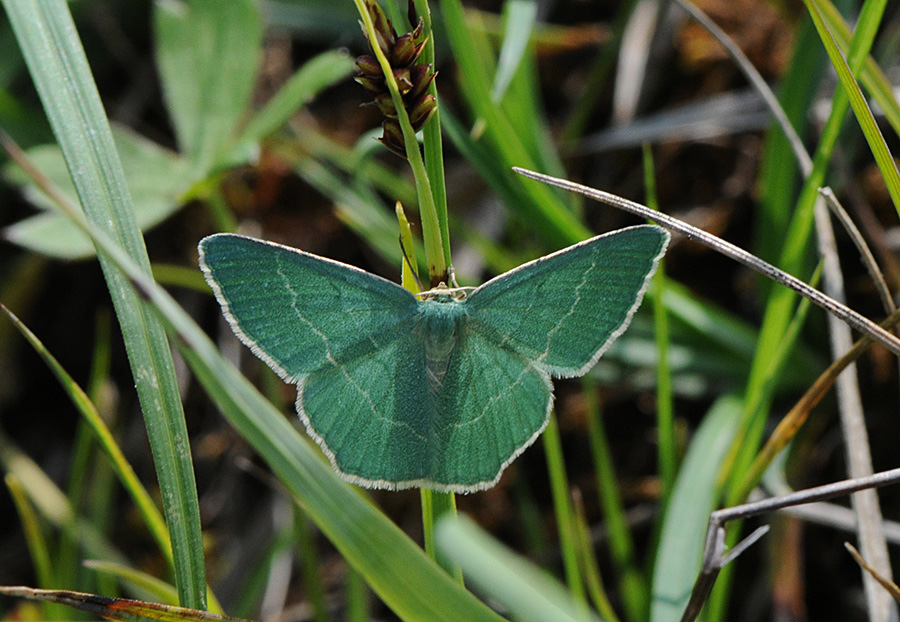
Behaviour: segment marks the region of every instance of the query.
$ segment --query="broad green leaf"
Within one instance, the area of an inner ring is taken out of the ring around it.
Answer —
[[[138,226],[143,232],[150,229],[176,211],[181,205],[179,198],[189,187],[190,181],[188,164],[174,153],[123,127],[116,127],[113,134],[128,186],[133,198],[134,211]],[[4,236],[15,243],[40,253],[61,259],[82,259],[95,256],[93,244],[88,237],[59,212],[54,203],[15,165],[9,164],[3,175],[12,182],[24,187],[29,200],[46,211],[22,221],[5,229]],[[77,202],[77,194],[61,151],[56,145],[43,145],[26,151],[30,160],[43,174],[73,202]]]
[[[230,0],[226,3],[207,0],[157,0],[154,12],[157,62],[163,93],[181,151],[192,162],[194,169],[202,175],[214,169],[225,154],[222,150],[234,137],[239,121],[248,108],[254,82],[262,38],[262,21],[256,3],[251,0]]]

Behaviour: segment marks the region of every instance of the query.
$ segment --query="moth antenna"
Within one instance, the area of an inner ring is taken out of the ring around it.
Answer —
[[[457,280],[455,272],[455,268],[451,264],[448,269],[449,276],[449,280],[452,288],[461,288]]]

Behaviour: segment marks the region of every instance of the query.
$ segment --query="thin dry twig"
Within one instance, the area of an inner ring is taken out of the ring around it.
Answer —
[[[666,214],[652,210],[643,205],[604,191],[563,179],[513,166],[514,171],[526,177],[566,190],[578,193],[586,197],[637,215],[703,244],[780,284],[789,287],[827,311],[873,339],[895,354],[900,355],[900,339],[852,309],[817,290],[806,283],[733,244]]]
[[[900,483],[900,467],[862,478],[851,479],[795,492],[788,495],[770,498],[715,511],[711,513],[708,526],[702,566],[681,622],[694,622],[709,594],[722,567],[735,558],[736,554],[726,553],[724,549],[726,523],[733,520],[749,518],[789,507],[823,501],[853,493],[893,484]],[[758,529],[734,547],[733,551],[744,550],[762,535]]]

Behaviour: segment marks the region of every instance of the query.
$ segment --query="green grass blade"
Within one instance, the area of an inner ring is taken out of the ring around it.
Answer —
[[[606,527],[609,533],[609,546],[615,572],[618,578],[621,598],[627,619],[633,622],[641,622],[647,619],[649,608],[649,589],[647,581],[639,567],[633,538],[622,500],[608,439],[603,425],[600,405],[595,386],[585,378],[582,382],[589,440],[596,473],[599,502]]]
[[[47,114],[67,161],[85,213],[117,239],[145,275],[150,273],[146,250],[135,220],[130,197],[104,112],[67,5],[63,0],[4,0],[4,4]],[[170,350],[162,325],[141,303],[125,277],[102,256],[101,262],[123,334],[143,411],[164,501],[164,508],[172,540],[177,582],[183,605],[198,609],[205,608],[206,585],[197,496],[186,428]]]
[[[422,130],[424,160],[432,194],[443,244],[444,260],[448,266],[452,264],[449,228],[446,182],[444,164],[442,127],[441,123],[442,111],[436,83],[434,80],[427,91],[439,101],[431,119]],[[423,36],[427,40],[420,58],[421,62],[435,67],[435,38],[433,30],[433,22],[428,0],[411,0],[416,12],[423,21]]]
[[[69,537],[78,541],[88,555],[127,564],[127,559],[89,522],[77,515],[65,495],[42,469],[7,438],[0,433],[0,464],[4,471],[15,476],[21,484],[31,503],[42,517]]]
[[[171,563],[172,555],[168,532],[163,518],[150,495],[140,482],[93,403],[82,389],[44,346],[37,336],[1,303],[0,308],[4,311],[19,331],[55,375],[59,383],[94,434],[97,440],[110,459],[110,463],[123,486],[132,498],[162,553]]]
[[[504,4],[504,28],[503,41],[497,65],[497,69],[491,90],[491,99],[496,103],[501,102],[520,65],[522,58],[526,52],[537,16],[537,3],[530,0],[510,0]]]
[[[742,406],[738,399],[726,396],[715,403],[705,417],[693,440],[680,470],[666,514],[655,562],[653,581],[653,595],[650,622],[677,622],[681,617],[689,598],[695,580],[699,572],[709,513],[714,509],[721,464],[739,424]]]
[[[369,593],[365,583],[360,574],[353,569],[349,567],[345,580],[345,601],[347,605],[345,622],[367,622],[371,619],[369,603]]]
[[[821,0],[806,0],[806,3],[829,57],[852,107],[858,122],[869,145],[893,202],[896,211],[900,214],[900,174],[890,151],[859,86],[854,76],[854,72],[842,55],[835,41],[823,19],[820,7],[822,4]],[[867,5],[879,7],[867,12],[868,17],[865,21],[861,19],[856,30],[861,36],[873,39],[884,10],[885,1],[877,2],[868,1]]]
[[[800,168],[789,141],[778,123],[773,122],[767,133],[758,184],[761,194],[760,209],[754,211],[754,251],[761,258],[771,262],[777,261],[784,235],[790,221],[799,188]],[[826,57],[817,42],[818,37],[811,20],[805,19],[798,25],[795,37],[794,51],[778,90],[778,100],[794,128],[804,127],[810,108],[815,100],[826,63]],[[760,285],[767,290],[772,286],[764,279],[759,279]]]
[[[426,553],[450,575],[462,585],[464,585],[462,573],[458,566],[439,555],[436,549],[434,539],[434,526],[445,515],[455,515],[457,511],[454,493],[444,493],[422,488],[420,494],[422,511],[423,537]]]
[[[584,583],[579,562],[577,529],[572,504],[557,420],[554,413],[550,418],[542,437],[550,482],[561,553],[567,586],[574,599],[581,603],[587,603]]]
[[[484,134],[497,165],[509,180],[514,180],[511,166],[540,167],[532,151],[527,148],[523,137],[501,108],[491,100],[492,71],[494,66],[493,55],[486,42],[471,31],[459,0],[446,0],[440,4],[447,35],[456,60],[465,79],[460,85],[475,118],[484,123]],[[519,216],[544,237],[551,246],[558,248],[589,237],[589,230],[552,190],[540,184],[521,181],[509,181],[527,189],[522,203],[509,204],[510,209],[520,210]]]
[[[119,580],[126,586],[129,594],[138,599],[172,605],[178,605],[178,593],[174,586],[147,573],[124,565],[112,562],[92,560],[84,561],[84,566],[102,575]]]
[[[892,85],[874,59],[870,56],[867,57],[859,75],[860,81],[869,91],[875,101],[880,107],[888,121],[895,131],[900,133],[900,104],[893,94]],[[820,1],[817,6],[824,21],[839,47],[842,53],[846,55],[849,44],[853,34],[833,3],[824,1]]]
[[[668,317],[663,301],[666,282],[664,266],[662,262],[653,277],[652,287],[654,291],[653,304],[654,330],[658,355],[657,370],[657,396],[658,462],[662,489],[661,493],[662,507],[666,507],[673,487],[677,471],[677,450],[675,442],[674,412],[671,369],[669,361],[669,340]],[[654,164],[651,147],[645,143],[643,150],[644,171],[647,205],[653,209],[658,210]]]
[[[113,471],[104,460],[95,460],[97,445],[94,434],[83,418],[78,423],[71,452],[70,465],[65,491],[71,505],[76,508],[86,507],[89,519],[104,533],[109,533],[114,518],[115,500]],[[111,313],[102,310],[98,315],[95,325],[95,337],[90,371],[86,392],[92,404],[103,404],[105,415],[110,419],[115,413],[113,392],[105,392],[103,388],[108,388],[111,358]],[[81,558],[79,543],[62,533],[57,550],[59,572],[58,581],[54,587],[83,585],[77,580],[85,574],[80,563]],[[110,595],[116,594],[116,586],[113,580],[100,579],[90,590]],[[165,520],[159,515],[162,525]],[[169,546],[167,538],[164,543]]]
[[[734,468],[734,473],[744,473],[754,458],[760,444],[766,416],[775,388],[767,379],[771,360],[778,351],[792,317],[796,296],[792,291],[779,287],[772,289],[765,311],[757,349],[747,384],[745,422],[743,426],[743,437]],[[822,185],[849,105],[849,99],[845,90],[837,90],[833,98],[830,116],[825,125],[813,159],[812,172],[806,180],[787,230],[779,264],[783,270],[795,274],[801,272],[813,224],[813,205],[819,197],[818,190]],[[858,30],[852,41],[848,58],[851,71],[859,70],[865,60],[872,43],[873,28],[869,27]],[[730,505],[740,502],[736,478],[730,484],[726,501]],[[867,3],[867,10],[877,15],[876,5]],[[714,592],[714,599],[722,593],[718,587]],[[720,580],[722,586],[727,582]]]
[[[314,537],[316,530],[313,524],[301,511],[296,511],[293,517],[293,541],[297,543],[298,553],[301,561],[302,573],[302,583],[313,608],[312,622],[328,622],[328,610],[325,599],[325,594],[320,575],[321,566],[316,549]]]
[[[472,583],[504,605],[513,615],[513,619],[527,622],[589,622],[599,620],[580,600],[573,599],[563,586],[548,574],[511,551],[492,538],[464,516],[446,518],[437,525],[436,537],[439,548],[463,568],[464,573]]]
[[[586,590],[594,607],[604,617],[608,619],[614,619],[618,617],[609,599],[601,576],[599,564],[581,496],[577,489],[573,492],[574,506],[575,510],[574,515],[579,538],[578,549],[580,556],[580,563],[585,580]]]

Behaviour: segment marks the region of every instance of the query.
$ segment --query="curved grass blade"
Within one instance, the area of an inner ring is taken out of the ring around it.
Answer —
[[[18,514],[27,546],[39,585],[48,586],[57,585],[57,580],[48,548],[47,535],[42,528],[34,508],[27,496],[18,477],[12,473],[7,473],[4,480]],[[52,603],[44,603],[42,607],[45,617],[49,620],[62,618],[61,607]]]
[[[705,417],[690,446],[675,483],[667,510],[655,561],[652,591],[651,622],[674,622],[679,621],[689,598],[694,581],[700,568],[708,517],[714,506],[722,461],[737,430],[742,408],[741,403],[737,398],[725,396],[715,403]]]
[[[69,537],[78,541],[90,555],[116,561],[122,564],[127,564],[127,560],[122,553],[106,540],[93,524],[77,515],[65,495],[42,469],[0,432],[0,467],[17,477],[29,499],[42,517],[55,527],[61,530]]]
[[[93,570],[99,574],[121,582],[132,597],[153,602],[170,605],[177,605],[178,601],[177,589],[173,585],[140,570],[114,562],[93,560],[85,560],[82,565],[86,568]]]
[[[513,615],[515,620],[530,622],[596,622],[600,620],[584,604],[573,599],[561,584],[541,569],[534,566],[508,549],[492,538],[466,517],[446,517],[437,525],[436,539],[441,552],[460,565],[466,577],[483,591],[502,603]]]
[[[157,509],[150,495],[143,486],[122,452],[109,429],[88,396],[59,363],[38,338],[24,323],[0,302],[0,308],[9,318],[58,379],[59,383],[95,435],[100,445],[109,457],[111,465],[126,491],[131,495],[147,526],[164,556],[172,563],[171,546],[164,519]]]

